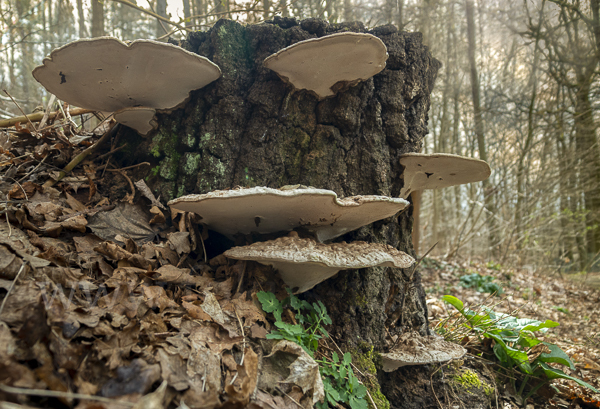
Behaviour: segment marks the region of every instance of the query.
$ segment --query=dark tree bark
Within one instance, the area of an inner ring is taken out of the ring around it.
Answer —
[[[220,20],[210,31],[191,34],[184,47],[217,63],[223,72],[222,78],[204,89],[194,92],[185,108],[160,117],[158,131],[144,140],[128,158],[136,162],[150,161],[154,168],[146,182],[163,201],[182,195],[241,186],[266,186],[276,188],[286,185],[299,184],[334,190],[340,197],[363,194],[398,196],[403,183],[399,156],[404,153],[420,151],[427,128],[430,95],[440,63],[430,55],[420,33],[401,33],[391,24],[370,30],[387,45],[389,56],[386,69],[372,78],[321,102],[306,91],[294,91],[273,72],[261,66],[266,57],[298,41],[343,31],[368,32],[360,23],[330,24],[314,18],[300,22],[278,18],[267,24],[243,26],[228,20]],[[372,268],[343,272],[303,294],[308,300],[318,299],[324,302],[334,322],[330,334],[348,348],[359,348],[368,343],[377,351],[384,351],[386,332],[416,331],[424,335],[429,333],[424,292],[417,272],[411,285],[404,285],[411,271],[390,268]],[[411,240],[412,218],[410,209],[398,215],[362,228],[339,239],[387,243],[414,256]],[[382,384],[391,390],[406,382],[417,382],[411,376],[420,371],[413,368],[389,374]],[[409,388],[410,400],[394,402],[392,407],[427,407],[426,402],[433,402],[433,396],[424,397],[419,389]],[[210,237],[207,242],[209,258],[218,254],[211,254]]]

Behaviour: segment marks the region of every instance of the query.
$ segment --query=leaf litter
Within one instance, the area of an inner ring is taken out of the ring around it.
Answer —
[[[278,355],[289,356],[280,387],[269,383],[270,372],[263,369],[273,342],[265,339],[271,327],[254,294],[263,289],[284,294],[282,281],[262,266],[247,266],[244,261],[232,262],[221,256],[206,260],[204,242],[210,234],[199,225],[197,215],[167,211],[142,180],[134,180],[134,168],[118,169],[111,164],[111,152],[121,149],[114,144],[86,157],[82,163],[63,175],[60,170],[99,140],[98,135],[86,134],[57,120],[42,130],[33,130],[30,123],[0,132],[0,400],[20,407],[97,409],[104,408],[282,408],[313,407],[313,391],[308,380],[315,375],[314,365],[299,365],[298,351],[279,349]]]
[[[311,408],[323,392],[316,366],[295,345],[275,345],[265,337],[272,328],[255,295],[262,289],[286,297],[282,281],[268,268],[254,263],[231,262],[220,255],[207,260],[204,243],[210,236],[194,214],[167,211],[142,179],[135,180],[136,166],[118,170],[111,162],[111,154],[123,148],[118,131],[104,153],[90,148],[110,132],[107,123],[101,124],[95,134],[78,130],[69,122],[58,119],[41,129],[31,129],[33,124],[18,124],[14,129],[0,130],[0,401],[12,402],[15,407],[96,409],[107,408]],[[433,325],[450,313],[438,297],[450,293],[473,305],[485,303],[487,295],[457,285],[463,271],[474,270],[506,282],[504,300],[494,308],[504,313],[518,310],[520,316],[559,321],[562,325],[547,334],[547,340],[557,344],[575,360],[577,376],[600,388],[600,292],[555,277],[539,276],[526,271],[487,268],[482,264],[435,262],[423,273],[430,319]],[[561,379],[554,394],[536,407],[558,408],[599,407],[598,397]],[[516,407],[512,391],[502,390],[496,407]],[[68,173],[60,171],[83,152],[94,152]]]

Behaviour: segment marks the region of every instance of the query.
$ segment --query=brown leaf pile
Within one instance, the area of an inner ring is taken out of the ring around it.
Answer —
[[[51,188],[45,181],[57,177],[57,170],[88,146],[70,143],[69,135],[57,135],[51,132],[26,132],[24,127],[0,134],[0,201],[0,400],[28,407],[93,409],[108,408],[284,408],[313,407],[313,389],[308,387],[307,375],[315,383],[314,366],[309,373],[300,373],[297,367],[282,365],[280,360],[292,362],[302,354],[298,351],[274,350],[264,336],[272,329],[254,294],[260,290],[284,293],[282,282],[267,269],[229,261],[221,256],[205,261],[203,241],[209,237],[192,214],[169,214],[141,180],[132,183],[126,169],[104,175],[98,170],[109,169],[109,155],[91,157]],[[114,190],[119,176],[123,189]],[[290,373],[303,381],[289,381]],[[115,199],[114,192],[127,192]]]

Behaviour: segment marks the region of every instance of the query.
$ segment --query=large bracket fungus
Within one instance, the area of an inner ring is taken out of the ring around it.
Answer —
[[[461,358],[466,354],[466,349],[457,344],[446,341],[442,338],[436,335],[422,336],[417,333],[409,332],[401,335],[397,346],[390,352],[381,354],[383,362],[383,370],[387,372],[393,371],[403,366],[433,364]]]
[[[412,191],[443,188],[463,184],[478,182],[486,179],[491,175],[491,170],[487,162],[477,159],[450,154],[438,153],[430,154],[408,153],[401,156],[400,163],[405,168],[403,173],[404,183],[404,187],[401,189],[400,196],[405,198],[409,196]]]
[[[276,189],[264,187],[253,187],[209,192],[205,194],[183,196],[170,201],[168,205],[174,209],[197,213],[202,217],[202,222],[210,228],[231,238],[237,233],[248,234],[255,232],[262,234],[291,230],[295,228],[304,227],[321,241],[329,240],[379,220],[392,216],[410,204],[405,199],[371,195],[363,196],[355,196],[338,199],[335,192],[323,189],[309,188]]]
[[[386,45],[377,37],[364,33],[345,32],[307,40],[301,41],[283,49],[265,59],[264,66],[274,71],[285,81],[291,84],[297,89],[305,89],[314,93],[320,100],[335,95],[338,91],[370,78],[384,69],[388,57]]]
[[[149,40],[137,40],[130,43],[125,43],[115,38],[100,37],[98,38],[77,40],[52,51],[50,55],[43,60],[43,65],[36,67],[33,71],[34,78],[44,86],[48,91],[69,104],[93,110],[110,112],[135,107],[142,107],[159,110],[172,110],[187,100],[190,91],[202,88],[222,76],[219,67],[206,58],[170,44]]]
[[[271,266],[279,272],[284,282],[298,293],[304,292],[312,288],[319,283],[331,277],[341,270],[356,269],[379,266],[403,268],[410,267],[415,261],[411,256],[388,245],[377,243],[370,243],[359,241],[348,243],[343,242],[328,244],[323,244],[307,238],[300,238],[296,232],[291,232],[288,236],[265,242],[257,242],[247,246],[235,247],[226,251],[224,255],[229,258],[243,260],[250,260]]]

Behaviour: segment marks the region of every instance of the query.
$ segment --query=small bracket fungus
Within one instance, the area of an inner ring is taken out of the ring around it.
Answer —
[[[438,336],[433,335],[422,337],[418,333],[410,332],[401,335],[397,346],[390,352],[381,354],[383,362],[383,370],[387,372],[391,372],[403,366],[420,365],[443,362],[462,358],[466,352],[465,348],[457,344],[449,342]]]
[[[237,233],[248,234],[254,232],[264,234],[291,230],[298,227],[304,227],[315,234],[318,240],[323,241],[331,239],[378,220],[392,216],[407,206],[408,202],[404,199],[381,196],[355,196],[338,199],[336,193],[330,190],[311,188],[302,188],[282,190],[263,187],[254,187],[228,190],[214,191],[206,194],[182,196],[169,202],[170,207],[179,210],[197,213],[202,217],[202,222],[211,229],[230,237]]]
[[[129,108],[124,108],[113,113],[113,116],[116,121],[135,130],[142,135],[145,135],[158,126],[155,120],[155,116],[156,110],[152,108],[142,107],[133,107]]]
[[[298,293],[304,292],[312,288],[319,283],[331,277],[341,270],[356,269],[379,266],[389,267],[406,268],[412,265],[415,261],[411,256],[388,245],[358,241],[350,243],[345,242],[328,244],[319,243],[311,239],[300,238],[296,232],[291,232],[288,236],[265,242],[259,242],[246,246],[231,248],[223,254],[229,258],[243,260],[250,260],[271,266],[279,272],[284,282]]]
[[[401,156],[400,163],[405,168],[403,174],[404,182],[404,186],[401,190],[400,197],[407,198],[412,191],[443,188],[457,185],[478,182],[486,179],[491,175],[491,170],[487,162],[478,159],[465,157],[457,155],[438,153],[430,154],[408,153]]]
[[[51,93],[70,104],[84,108],[100,111],[117,111],[124,108],[141,107],[165,110],[174,109],[188,98],[190,91],[202,88],[220,77],[221,73],[220,69],[208,59],[173,45],[149,40],[138,40],[128,43],[109,37],[77,40],[52,51],[50,55],[43,60],[43,65],[36,67],[33,71],[33,77]]]
[[[266,58],[264,62],[264,66],[274,71],[285,81],[290,83],[297,89],[306,89],[316,94],[320,100],[334,95],[340,90],[356,84],[369,78],[382,71],[385,67],[388,56],[385,44],[378,38],[370,34],[348,32],[344,32],[298,42]]]

